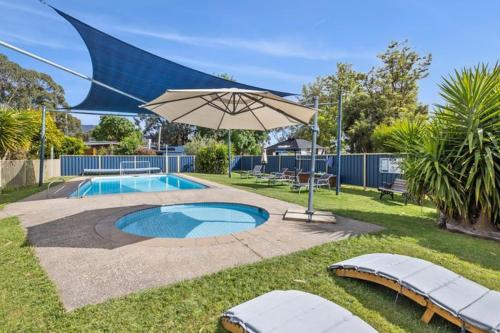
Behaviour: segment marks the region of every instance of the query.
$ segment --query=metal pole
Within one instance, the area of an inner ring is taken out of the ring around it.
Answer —
[[[169,171],[169,165],[168,150],[168,146],[169,145],[165,144],[165,172],[168,173]]]
[[[50,160],[51,158],[50,165],[50,177],[54,177],[54,171],[53,173],[54,167],[54,147],[55,146],[51,145],[51,151]]]
[[[336,195],[339,195],[341,187],[341,161],[342,139],[342,90],[341,88],[339,89],[338,104],[337,129],[337,161],[336,184]]]
[[[228,175],[230,179],[232,177],[231,170],[231,136],[231,129],[228,129],[228,160],[229,158]]]
[[[160,125],[158,132],[158,143],[157,145],[158,149],[156,150],[160,151],[161,149],[161,134],[162,126]]]
[[[75,71],[44,58],[22,49],[0,40],[0,45],[32,58],[45,63],[49,65],[79,77],[86,80],[90,81],[95,84],[115,92],[122,95],[133,99],[142,103],[148,103],[142,99],[110,86],[99,81],[92,79],[92,78]]]
[[[39,184],[40,188],[43,185],[44,181],[44,154],[45,138],[46,116],[46,108],[44,105],[42,108],[41,133],[40,134],[40,139],[39,160],[40,161],[39,168]]]
[[[311,159],[310,175],[309,180],[308,204],[308,208],[306,213],[309,214],[309,218],[311,219],[314,212],[313,207],[314,180],[315,169],[316,155],[316,145],[317,137],[319,130],[317,122],[318,122],[318,96],[314,96],[314,108],[315,110],[312,131]]]

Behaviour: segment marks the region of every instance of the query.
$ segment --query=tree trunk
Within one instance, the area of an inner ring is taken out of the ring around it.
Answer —
[[[477,230],[484,231],[498,231],[496,227],[493,224],[488,218],[487,214],[483,211],[482,211],[479,217],[473,225],[472,228]]]

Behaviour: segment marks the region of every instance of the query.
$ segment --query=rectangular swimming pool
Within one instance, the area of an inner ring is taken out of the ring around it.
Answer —
[[[145,175],[143,176],[125,176],[103,177],[96,177],[91,179],[70,195],[70,197],[82,197],[112,194],[117,194],[143,192],[157,192],[181,190],[198,189],[206,188],[206,186],[175,175]]]

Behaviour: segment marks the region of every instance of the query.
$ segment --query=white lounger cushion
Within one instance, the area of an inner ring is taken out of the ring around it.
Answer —
[[[490,291],[477,301],[459,313],[463,319],[486,331],[500,332],[500,292],[496,291]]]
[[[429,296],[433,303],[447,310],[457,316],[458,316],[461,310],[472,304],[486,294],[490,290],[468,279],[461,277],[430,293]],[[500,315],[500,308],[499,313]]]
[[[340,306],[321,297],[301,291],[290,290],[288,291],[273,291],[236,306],[225,312],[223,316],[228,317],[230,321],[244,327],[247,332],[256,333],[271,333],[285,332],[289,333],[316,332],[332,332],[378,332],[359,318]]]
[[[467,322],[476,326],[496,333],[500,333],[500,292],[490,290],[443,267],[421,259],[394,254],[382,253],[375,253],[360,256],[330,265],[330,269],[346,268],[370,273],[396,281],[405,287],[429,299],[435,304]]]

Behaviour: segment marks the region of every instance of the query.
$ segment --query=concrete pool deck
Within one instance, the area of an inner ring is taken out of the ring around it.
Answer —
[[[81,199],[67,199],[68,195],[77,188],[79,180],[71,181],[50,190],[55,198],[49,199],[44,191],[21,201],[7,205],[1,213],[5,216],[18,216],[41,264],[57,287],[62,302],[67,310],[102,302],[106,300],[149,288],[161,286],[219,271],[226,268],[256,262],[265,258],[287,254],[358,234],[381,231],[383,227],[337,216],[337,224],[321,224],[285,221],[281,218],[287,209],[304,209],[297,205],[184,175],[183,177],[208,185],[206,189],[148,193],[136,193],[89,197]],[[188,202],[236,202],[262,207],[270,213],[270,219],[258,228],[225,236],[194,239],[143,238],[122,233],[114,226],[114,222],[123,215],[139,209],[161,205]]]

